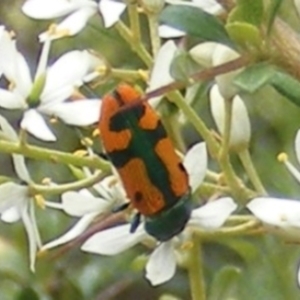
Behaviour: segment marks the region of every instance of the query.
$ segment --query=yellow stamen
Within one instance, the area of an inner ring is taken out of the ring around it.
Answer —
[[[71,34],[69,30],[67,29],[58,29],[58,25],[54,23],[50,25],[47,32],[49,36],[55,36],[59,38],[61,37],[70,36]]]
[[[187,241],[183,243],[180,248],[183,250],[189,250],[193,248],[194,247],[194,243],[190,241]]]
[[[112,177],[109,182],[108,185],[110,187],[111,187],[118,183],[118,179],[114,177]]]
[[[74,155],[79,157],[83,157],[87,155],[88,155],[88,151],[86,150],[81,149],[77,150],[73,153]]]
[[[50,177],[46,177],[42,179],[41,183],[44,185],[51,185],[52,183],[52,181]]]
[[[100,135],[100,132],[98,128],[96,128],[92,133],[92,137],[96,137]]]
[[[285,153],[284,152],[280,153],[277,157],[277,160],[282,163],[286,162],[287,160],[288,162],[288,155]]]
[[[140,69],[137,71],[142,80],[143,80],[147,82],[149,79],[149,72],[142,69]]]
[[[16,37],[16,33],[15,32],[11,30],[11,31],[8,32],[11,39],[12,39]]]
[[[55,124],[58,123],[58,118],[54,116],[52,116],[49,121],[50,121],[51,124]]]
[[[81,139],[81,143],[83,146],[90,147],[93,145],[93,141],[92,139],[88,137],[85,137]]]
[[[101,75],[105,75],[106,74],[108,69],[107,66],[103,65],[99,65],[95,70],[97,72]]]
[[[40,209],[44,209],[46,208],[45,201],[44,197],[42,195],[38,194],[34,196],[34,198],[38,207],[42,208]]]

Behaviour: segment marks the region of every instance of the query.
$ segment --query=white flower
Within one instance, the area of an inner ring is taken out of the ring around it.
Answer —
[[[57,24],[55,29],[53,32],[49,31],[41,33],[39,37],[42,42],[48,39],[55,39],[67,36],[72,36],[80,32],[86,25],[90,17],[91,17],[99,10],[103,19],[105,28],[108,28],[114,25],[120,18],[120,17],[127,7],[125,3],[111,0],[101,0],[98,5],[93,0],[54,0],[46,2],[43,0],[27,0],[24,4],[22,8],[23,11],[26,15],[35,19],[51,19],[59,17],[67,16],[61,23]]]
[[[289,240],[299,241],[300,231],[300,202],[296,200],[283,199],[273,198],[261,197],[254,199],[247,204],[247,208],[260,220],[265,224],[265,226],[273,232],[278,234]]]
[[[73,191],[66,192],[62,194],[62,203],[47,202],[45,206],[64,210],[69,215],[80,218],[70,230],[69,230],[61,236],[43,245],[41,251],[49,249],[64,244],[73,240],[85,231],[94,220],[97,217],[102,214],[109,212],[113,207],[117,205],[118,201],[125,198],[125,193],[121,187],[116,185],[112,185],[111,183],[115,176],[108,176],[98,184],[92,187],[99,193],[100,197],[96,197],[86,189],[77,192]],[[122,195],[122,198],[119,196]]]
[[[36,221],[34,209],[34,199],[29,194],[28,184],[30,183],[31,179],[25,164],[24,156],[13,154],[13,161],[15,170],[20,180],[26,183],[24,184],[19,184],[12,182],[8,182],[0,185],[0,212],[1,220],[8,223],[12,223],[21,219],[24,225],[27,234],[29,245],[29,251],[30,267],[31,271],[35,271],[35,260],[37,251],[42,245]],[[8,138],[14,141],[18,140],[17,136],[13,129],[5,119],[0,115],[0,125],[3,132]]]
[[[90,17],[92,17],[97,11],[97,5],[94,1],[88,0],[53,0],[49,1],[39,0],[27,0],[22,7],[22,11],[28,16],[35,19],[51,19],[68,15],[62,22],[57,25],[54,31],[48,31],[40,34],[39,38],[41,42],[45,42],[45,40],[49,39],[56,39],[65,36],[72,36],[76,34],[82,30],[85,26]]]
[[[170,71],[171,64],[175,55],[177,48],[174,42],[170,40],[165,43],[159,50],[155,59],[152,69],[149,81],[148,86],[147,92],[149,92],[170,83],[174,80],[171,76]],[[160,99],[164,96],[160,96],[149,99],[152,106],[156,106]]]
[[[148,238],[147,234],[141,224],[134,233],[130,233],[130,224],[119,226],[95,234],[86,241],[82,247],[83,251],[105,255],[116,255],[132,247]],[[150,256],[146,268],[146,278],[154,285],[158,285],[163,283],[170,279],[174,276],[176,268],[176,246],[178,243],[178,239],[176,236],[165,242],[161,242]],[[193,211],[190,219],[187,225],[189,227],[199,227],[210,230],[214,229],[221,226],[232,212],[236,209],[236,205],[231,198],[225,198],[209,203]],[[190,185],[193,191],[194,191],[203,179],[206,169],[207,159],[205,147],[204,143],[197,144],[189,151],[184,160],[184,165],[190,177]]]
[[[128,249],[141,242],[147,238],[147,235],[141,225],[134,233],[130,233],[130,224],[118,226],[95,234],[84,243],[81,249],[84,251],[104,255],[116,255]],[[150,256],[146,268],[146,278],[150,281],[152,285],[159,285],[169,280],[174,276],[176,269],[176,251],[178,242],[177,237],[174,237],[170,240],[159,244]],[[236,205],[231,198],[223,198],[213,202],[209,203],[193,211],[192,216],[187,226],[196,227],[212,230],[222,226],[225,221],[232,212],[236,209]]]
[[[0,37],[0,56],[4,58],[0,63],[0,69],[2,69],[5,76],[11,84],[11,89],[0,89],[0,106],[9,109],[20,109],[25,112],[21,121],[21,127],[29,132],[36,137],[45,141],[54,141],[56,138],[44,120],[41,115],[56,116],[61,119],[66,123],[70,125],[84,126],[93,124],[98,121],[100,110],[100,99],[84,99],[79,101],[63,102],[72,95],[75,88],[81,86],[87,75],[93,72],[99,65],[100,61],[93,56],[87,51],[72,51],[63,55],[50,67],[46,70],[48,57],[50,46],[50,41],[44,43],[37,70],[34,79],[31,78],[29,67],[21,53],[16,48],[15,41],[13,41],[6,30]]]
[[[229,144],[232,149],[238,152],[248,147],[251,135],[251,127],[249,117],[245,105],[242,100],[238,95],[234,96],[233,100],[225,100],[222,96],[220,92],[219,88],[216,83],[210,90],[210,104],[212,115],[219,131],[222,135],[224,134],[225,114],[225,101],[232,101],[232,111],[230,131],[230,135]]]

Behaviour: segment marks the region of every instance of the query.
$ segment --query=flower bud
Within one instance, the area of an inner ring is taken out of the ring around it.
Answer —
[[[204,67],[208,67],[207,68],[212,66],[212,60],[213,54],[218,45],[218,43],[212,42],[205,42],[197,45],[192,48],[191,48],[189,52],[193,60],[194,60],[199,64]]]
[[[251,134],[251,129],[249,117],[245,106],[241,98],[237,95],[233,98],[232,109],[232,114],[231,123],[229,144],[230,148],[234,151],[239,152],[247,148],[250,140]],[[225,100],[222,96],[218,87],[218,85],[214,85],[210,91],[210,102],[212,115],[217,126],[218,130],[222,135],[224,134],[225,114],[225,101],[232,101],[230,100]]]
[[[148,13],[155,14],[159,14],[163,8],[165,3],[165,0],[141,0],[141,4],[146,12]]]

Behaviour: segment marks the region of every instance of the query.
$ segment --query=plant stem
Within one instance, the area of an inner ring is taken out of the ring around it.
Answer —
[[[189,276],[190,287],[191,291],[191,299],[194,300],[204,300],[206,299],[205,290],[205,286],[203,268],[203,262],[201,244],[200,239],[196,237],[197,236],[193,234],[192,239],[192,245],[189,251],[189,255],[187,263],[187,268]]]
[[[112,77],[120,79],[126,81],[131,81],[135,82],[137,80],[143,80],[146,78],[143,76],[143,72],[147,72],[143,70],[131,70],[117,69],[113,68],[112,70],[111,68],[110,74]]]
[[[239,203],[244,202],[245,198],[247,198],[247,194],[243,190],[242,183],[238,179],[230,162],[229,156],[229,152],[230,134],[231,130],[232,108],[232,99],[225,99],[225,120],[223,136],[222,140],[222,144],[218,159],[221,167],[224,173],[225,179],[234,197]]]
[[[140,25],[139,18],[137,1],[128,1],[127,9],[128,11],[130,22],[130,27],[132,34],[132,38],[136,43],[140,43],[141,39]]]
[[[103,177],[104,174],[101,172],[95,172],[92,176],[75,182],[64,184],[52,186],[47,186],[36,184],[30,184],[30,190],[31,190],[33,194],[61,194],[68,191],[78,190],[80,189],[89,187],[100,181]]]
[[[152,48],[152,53],[154,58],[155,58],[160,48],[161,44],[161,42],[158,31],[158,16],[159,15],[155,14],[148,13],[147,15],[149,27],[151,44]]]
[[[218,144],[205,124],[192,108],[187,104],[182,95],[178,92],[173,91],[167,94],[168,98],[174,103],[175,103],[178,108],[180,108],[187,118],[193,125],[200,135],[204,138],[207,143],[210,153],[213,157],[217,157],[219,151],[219,147]]]
[[[253,185],[257,192],[261,195],[267,195],[267,193],[261,182],[259,177],[254,166],[251,158],[248,149],[244,149],[238,153],[240,159],[243,165],[245,170],[249,177]]]
[[[152,57],[141,42],[138,43],[135,41],[131,32],[128,28],[123,22],[119,21],[115,26],[119,33],[128,43],[132,48],[134,52],[136,52],[141,59],[143,60],[147,67],[150,67],[152,64]]]
[[[110,163],[104,160],[97,156],[89,157],[81,157],[68,153],[60,151],[34,146],[28,144],[24,145],[19,144],[19,143],[1,140],[0,143],[0,152],[11,154],[14,153],[23,155],[27,157],[39,160],[46,160],[55,163],[71,164],[71,165],[83,167],[89,167],[93,169],[100,169],[104,172],[110,172]]]

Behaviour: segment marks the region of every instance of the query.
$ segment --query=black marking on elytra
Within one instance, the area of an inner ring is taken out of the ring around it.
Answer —
[[[127,148],[123,150],[116,150],[108,153],[108,156],[111,161],[116,168],[121,168],[126,164],[132,159],[132,155],[129,149]]]
[[[182,171],[186,173],[186,170],[182,162],[179,162],[178,164],[178,168]]]
[[[143,199],[143,194],[141,192],[137,191],[134,196],[133,202],[134,201],[136,203],[140,203]]]
[[[122,95],[116,90],[114,91],[113,91],[112,95],[119,105],[119,106],[123,106],[125,104],[123,100]]]
[[[130,118],[134,118],[135,120],[139,120],[144,116],[146,108],[144,105],[140,104],[134,106],[129,109],[125,109],[120,112],[118,112],[114,115],[111,117],[109,125],[109,130],[116,132],[119,132],[126,129],[130,129],[131,127],[130,121],[129,123]]]

